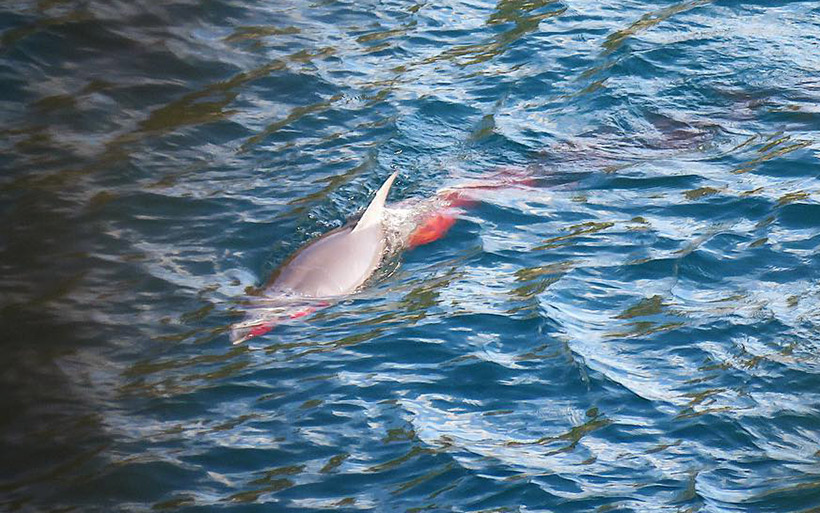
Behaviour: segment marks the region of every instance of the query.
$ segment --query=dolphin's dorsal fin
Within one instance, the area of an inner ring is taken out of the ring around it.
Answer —
[[[397,176],[398,172],[393,172],[380,188],[360,219],[353,230],[353,232],[381,223],[386,199],[393,183]]]

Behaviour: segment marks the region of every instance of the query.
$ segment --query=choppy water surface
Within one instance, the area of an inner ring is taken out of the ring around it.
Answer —
[[[1,208],[2,454],[0,500],[7,511],[312,511],[805,511],[820,507],[820,135],[820,9],[816,2],[602,2],[580,1],[421,2],[277,1],[71,2],[42,0],[6,3],[0,8]],[[242,299],[298,247],[357,213],[392,169],[401,170],[393,200],[427,196],[442,187],[504,169],[526,170],[535,184],[492,192],[461,218],[445,239],[403,254],[362,293],[242,345],[230,346],[227,331],[242,315]]]

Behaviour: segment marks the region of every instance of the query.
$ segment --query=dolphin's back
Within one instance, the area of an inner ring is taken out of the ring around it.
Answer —
[[[271,291],[291,293],[306,297],[332,297],[351,293],[364,283],[379,266],[385,246],[382,225],[375,225],[363,230],[356,230],[351,226],[331,232],[302,249],[287,263],[279,271],[270,286]]]
[[[355,226],[347,226],[329,233],[305,247],[283,266],[274,278],[270,287],[270,291],[290,293],[306,297],[332,297],[351,293],[361,286],[380,265],[385,246],[383,219],[385,200],[397,175],[394,171],[381,187]]]

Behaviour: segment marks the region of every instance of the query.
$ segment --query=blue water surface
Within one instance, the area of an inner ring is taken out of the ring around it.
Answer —
[[[0,5],[0,270],[0,408],[0,509],[27,512],[183,511],[290,512],[300,511],[805,512],[820,509],[820,8],[817,2],[510,0],[495,2],[172,0],[167,2],[24,0]],[[442,187],[510,171],[530,177],[526,186],[493,190],[465,212],[444,239],[399,255],[360,293],[241,345],[230,345],[229,327],[243,317],[244,299],[299,247],[357,214],[392,170],[400,172],[391,200],[430,196]]]

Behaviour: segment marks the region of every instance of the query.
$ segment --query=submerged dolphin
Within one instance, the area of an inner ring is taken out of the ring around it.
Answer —
[[[313,300],[329,299],[352,293],[368,280],[379,267],[385,254],[386,239],[383,219],[386,199],[397,174],[395,171],[382,185],[361,217],[357,222],[329,232],[298,251],[274,275],[265,293],[281,299],[274,304],[250,311],[245,320],[233,327],[231,337],[234,345],[269,331],[273,327],[275,310],[284,310],[286,318],[302,317],[316,309],[308,304]],[[301,304],[301,309],[293,309]]]

